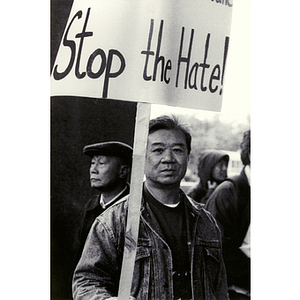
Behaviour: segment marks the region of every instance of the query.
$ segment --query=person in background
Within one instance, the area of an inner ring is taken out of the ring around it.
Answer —
[[[250,186],[251,182],[250,171],[250,130],[244,133],[243,139],[241,145],[241,157],[244,167],[239,175],[231,178],[227,178],[224,182],[219,185],[207,201],[206,208],[215,218],[222,232],[223,248],[223,255],[227,273],[230,299],[250,299]]]
[[[90,171],[90,179],[91,187],[97,190],[99,193],[90,198],[84,208],[81,220],[81,226],[79,236],[80,243],[79,250],[79,256],[81,254],[85,241],[91,226],[97,216],[120,199],[129,194],[129,184],[128,182],[131,168],[132,156],[132,147],[124,143],[117,141],[109,141],[85,146],[82,152],[91,158]]]
[[[191,136],[188,130],[174,117],[163,116],[150,121],[146,153],[145,174],[146,179],[144,183],[139,230],[130,299],[169,300],[176,299],[192,299],[221,300],[228,299],[226,273],[222,256],[221,234],[213,217],[200,205],[184,194],[180,189],[180,183],[186,172],[191,148]],[[126,226],[126,219],[128,207],[128,196],[119,201],[97,217],[87,238],[83,253],[74,273],[72,286],[74,300],[117,299],[123,254]]]
[[[196,201],[205,204],[209,197],[213,192],[217,186],[227,178],[227,171],[229,159],[229,156],[225,153],[219,150],[204,150],[200,155],[198,165],[198,176],[200,180],[198,184],[188,192],[188,195]]]

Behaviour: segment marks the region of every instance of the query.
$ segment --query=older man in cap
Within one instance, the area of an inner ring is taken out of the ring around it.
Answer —
[[[116,141],[110,141],[84,146],[83,153],[91,157],[90,176],[91,187],[99,191],[100,193],[92,197],[87,203],[84,208],[80,232],[80,255],[83,248],[86,238],[93,223],[96,217],[102,213],[106,209],[112,205],[118,200],[129,194],[129,185],[128,180],[130,172],[132,159],[132,147],[124,143]]]

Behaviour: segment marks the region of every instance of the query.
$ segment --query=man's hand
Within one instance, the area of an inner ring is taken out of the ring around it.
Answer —
[[[217,183],[216,182],[212,182],[212,184],[209,180],[207,183],[208,183],[208,189],[215,189],[217,185]]]

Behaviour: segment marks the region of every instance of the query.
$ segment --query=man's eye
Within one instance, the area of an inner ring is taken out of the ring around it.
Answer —
[[[163,151],[163,149],[161,148],[157,148],[153,150],[153,152],[158,153],[162,153]]]
[[[173,149],[174,152],[179,154],[183,153],[183,150],[179,148],[175,148],[177,149]]]
[[[105,163],[102,161],[93,161],[95,162],[91,162],[91,166],[94,165],[99,164],[97,165],[102,165]]]

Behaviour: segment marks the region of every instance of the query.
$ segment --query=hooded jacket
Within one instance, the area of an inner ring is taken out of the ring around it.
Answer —
[[[221,159],[225,159],[229,162],[229,156],[223,152],[219,150],[206,150],[202,152],[199,158],[198,167],[198,176],[200,179],[199,183],[186,194],[197,202],[205,204],[210,195],[213,193],[214,189],[208,189],[208,181],[213,182],[212,173],[213,168]]]
[[[74,300],[102,300],[117,295],[123,254],[128,204],[127,196],[108,209],[96,219],[91,229],[81,258],[74,273],[73,282],[73,294]],[[192,294],[192,299],[221,300],[228,299],[226,273],[222,256],[220,232],[213,217],[198,204],[181,192],[181,200],[184,204],[190,238],[188,251],[190,263]],[[133,279],[131,291],[131,296],[138,300],[173,300],[172,252],[161,234],[160,228],[148,203],[143,200],[141,206],[141,214]]]

